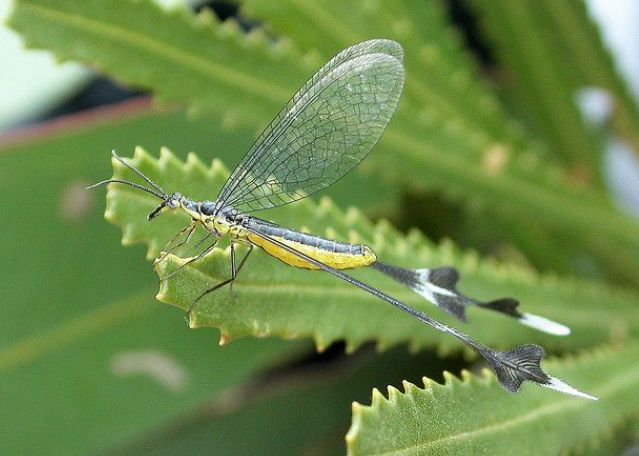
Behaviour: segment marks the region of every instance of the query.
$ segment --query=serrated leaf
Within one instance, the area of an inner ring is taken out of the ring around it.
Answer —
[[[325,58],[351,42],[374,36],[387,36],[405,44],[407,75],[406,90],[397,117],[390,127],[390,135],[417,119],[422,119],[403,135],[421,140],[428,155],[445,151],[442,156],[463,156],[467,163],[490,174],[490,166],[501,162],[507,168],[498,172],[502,177],[515,178],[518,185],[531,181],[540,187],[532,191],[541,197],[541,186],[548,185],[547,190],[565,196],[569,188],[560,191],[557,180],[570,181],[566,174],[580,175],[585,179],[586,170],[595,176],[595,143],[592,139],[583,144],[589,134],[583,134],[579,116],[570,119],[574,129],[566,128],[551,115],[552,127],[563,126],[559,134],[578,139],[567,149],[584,158],[583,162],[572,162],[564,170],[550,166],[544,147],[506,114],[493,93],[481,80],[473,62],[464,52],[459,39],[447,22],[443,8],[438,1],[407,2],[400,0],[384,2],[344,2],[328,0],[319,5],[311,0],[277,2],[287,5],[285,16],[267,0],[242,0],[242,7],[247,14],[254,15],[283,36],[287,36],[304,49],[317,49]],[[546,233],[550,218],[537,216],[518,214],[522,207],[515,208],[511,216],[506,215],[512,208],[506,203],[483,211],[486,218],[496,222],[502,231],[506,223],[509,231],[518,230],[517,222],[526,227],[526,232],[539,231],[537,227],[541,223],[542,235],[532,242],[520,238],[517,245],[546,269],[562,264],[564,270],[576,271],[574,257],[582,254],[584,240],[589,236]],[[440,182],[444,193],[475,202],[483,197],[460,188],[469,183],[467,176],[461,183],[451,178],[448,183]],[[625,247],[615,246],[608,240],[588,241],[588,248],[600,258],[606,257],[611,250],[617,251],[622,259]],[[439,163],[417,168],[421,174],[421,182],[416,177],[414,185],[429,186],[443,177],[441,168],[431,176],[428,172],[442,165],[438,155]],[[557,247],[553,241],[558,238],[580,239],[574,249],[566,248],[566,241]],[[613,276],[622,277],[625,267],[603,260],[615,270]],[[397,154],[401,153],[392,140],[383,143]],[[504,198],[494,195],[493,201],[480,203],[490,207],[497,200],[504,202]],[[575,111],[570,99],[561,109]],[[399,176],[408,176],[411,172],[408,165]],[[486,192],[491,183],[477,184]],[[546,260],[554,255],[561,258],[555,261]],[[539,249],[539,241],[543,241],[544,249]],[[560,143],[559,154],[565,149]]]
[[[464,328],[484,343],[502,347],[530,341],[542,342],[546,347],[561,349],[589,346],[609,338],[613,329],[618,337],[634,333],[636,313],[630,311],[635,295],[578,282],[538,277],[528,271],[496,265],[480,260],[475,254],[463,254],[448,243],[435,247],[416,231],[405,237],[387,223],[372,224],[356,208],[343,212],[326,198],[318,204],[308,199],[272,211],[271,221],[295,229],[300,229],[333,239],[369,244],[382,261],[401,266],[422,267],[454,265],[462,271],[462,290],[481,299],[513,295],[520,299],[526,312],[538,314],[566,323],[573,328],[574,335],[563,339],[537,334],[519,326],[508,319],[479,312],[470,312],[472,324]],[[446,351],[459,348],[456,341],[440,335],[353,287],[343,284],[326,274],[296,269],[282,264],[260,251],[255,251],[230,292],[228,287],[208,295],[199,302],[190,315],[192,327],[213,326],[221,329],[223,341],[248,335],[292,338],[312,336],[320,349],[337,340],[345,340],[350,350],[369,340],[375,340],[381,347],[408,341],[415,347],[435,345]],[[123,243],[147,243],[149,259],[156,257],[166,242],[181,228],[189,223],[188,217],[178,213],[168,213],[149,224],[145,217],[160,202],[151,196],[126,186],[113,184],[108,191],[107,218],[123,229]],[[131,163],[170,193],[176,191],[195,199],[213,199],[229,174],[218,161],[208,168],[192,154],[184,164],[164,148],[158,161],[138,147]],[[229,276],[230,263],[228,250],[215,249],[211,254],[161,284],[158,299],[186,310],[202,292]],[[390,283],[373,270],[354,271],[361,279],[379,287],[429,313],[437,312],[429,305],[407,290]],[[171,255],[155,265],[160,277],[170,274],[186,260]],[[134,179],[133,172],[114,161],[115,178]],[[190,256],[195,253],[185,250],[178,255]]]
[[[320,3],[309,0],[295,1],[241,0],[241,11],[248,16],[259,20],[280,36],[290,37],[300,48],[318,53],[326,60],[352,43],[374,37],[384,37],[396,40],[404,45],[407,77],[402,109],[421,120],[420,127],[431,136],[446,138],[458,127],[469,133],[465,138],[456,137],[458,141],[479,142],[487,138],[494,143],[513,144],[518,150],[532,147],[530,139],[524,129],[503,112],[496,96],[485,84],[479,83],[478,66],[463,49],[460,36],[448,23],[445,9],[440,2],[428,0],[416,2],[402,0],[341,2],[337,0],[326,0]]]
[[[211,332],[194,333],[182,322],[180,313],[158,306],[152,298],[156,281],[139,248],[124,250],[118,245],[119,233],[102,220],[103,194],[85,192],[84,187],[107,173],[110,166],[104,157],[113,145],[129,149],[134,138],[145,138],[153,144],[159,131],[170,133],[172,140],[197,147],[203,130],[232,145],[232,137],[213,127],[186,121],[183,115],[168,114],[112,119],[124,110],[124,105],[62,122],[22,133],[18,144],[0,146],[0,191],[7,202],[0,207],[0,258],[2,310],[0,321],[0,453],[13,455],[28,454],[91,455],[140,437],[154,427],[177,419],[228,388],[248,381],[253,375],[312,349],[309,343],[245,340],[233,347],[217,348]]]
[[[583,181],[598,176],[597,142],[584,130],[578,115],[566,122],[556,121],[563,114],[575,114],[576,110],[571,99],[560,105],[557,113],[545,118],[561,137],[574,140],[568,147],[536,138],[507,114],[494,93],[485,82],[476,64],[463,49],[461,39],[449,23],[445,8],[439,1],[427,0],[416,2],[402,0],[342,2],[338,0],[326,0],[319,4],[311,0],[280,0],[276,2],[260,0],[241,0],[242,12],[262,22],[280,36],[286,36],[302,48],[319,52],[325,59],[349,44],[369,37],[382,36],[397,40],[405,46],[406,88],[399,112],[390,127],[392,133],[398,126],[413,125],[405,135],[418,139],[436,150],[425,149],[428,154],[459,156],[490,174],[491,166],[507,168],[498,172],[521,181],[535,181],[535,185],[546,185],[559,195],[565,195],[567,188],[561,190],[552,183],[554,179]],[[475,209],[468,219],[482,218],[482,225],[494,224],[492,231],[507,231],[511,234],[523,228],[524,235],[510,238],[541,269],[598,277],[590,268],[579,266],[575,258],[583,256],[585,236],[566,235],[548,231],[549,218],[523,214],[521,205],[508,215],[512,208],[507,203],[492,207],[496,199],[486,204],[482,196],[460,189],[468,182],[458,183],[454,178],[440,184],[444,193],[471,203]],[[625,254],[625,247],[615,246],[609,239],[590,240],[587,249],[592,251],[612,269],[611,280],[625,276],[627,267],[610,261],[609,252],[613,250],[620,253],[614,257],[620,260]],[[440,166],[442,162],[418,168],[423,180],[415,179],[414,185],[430,188],[432,183],[443,177],[440,169],[432,176],[426,174]],[[539,99],[548,98],[555,103],[561,99],[549,84],[544,84],[547,93],[528,95],[535,103],[523,104],[523,108],[533,112],[540,104]],[[550,166],[549,150],[559,157],[566,152],[584,160],[570,160],[563,169]],[[546,72],[556,72],[545,58],[541,63]],[[563,19],[578,23],[581,18],[574,19],[564,11]],[[478,235],[473,222],[469,236]],[[402,153],[391,143],[390,147],[397,155]],[[400,179],[412,172],[406,167]],[[486,191],[488,183],[478,185]],[[510,47],[517,40],[509,38]]]
[[[387,398],[377,390],[373,391],[372,403],[369,407],[356,403],[353,407],[353,422],[347,437],[349,455],[388,455],[418,454],[439,455],[464,455],[468,454],[521,455],[553,454],[597,444],[627,417],[634,415],[638,403],[639,367],[630,360],[639,358],[639,346],[633,345],[605,349],[575,359],[557,360],[547,363],[552,371],[585,387],[600,397],[598,402],[553,397],[537,388],[526,388],[516,396],[505,399],[498,383],[493,375],[487,371],[480,377],[464,372],[463,381],[449,374],[443,386],[424,378],[424,388],[405,382],[403,392],[392,387],[388,387]]]
[[[320,62],[306,58],[288,41],[269,42],[260,31],[245,35],[234,22],[220,23],[209,14],[194,16],[184,10],[163,11],[149,1],[81,0],[18,0],[10,24],[24,34],[30,46],[51,48],[60,59],[76,59],[97,66],[129,84],[151,87],[162,100],[180,102],[198,111],[212,111],[226,125],[263,126]],[[375,153],[361,168],[372,170],[402,186],[408,184],[419,189],[438,189],[455,199],[475,201],[492,208],[506,227],[518,218],[537,220],[551,236],[574,239],[606,268],[610,280],[639,283],[639,224],[615,211],[602,193],[576,185],[562,168],[540,161],[539,155],[510,143],[502,144],[474,129],[471,122],[456,122],[447,111],[432,111],[443,123],[429,127],[429,110],[424,116],[423,107],[401,102],[396,118],[380,143],[385,153]],[[425,41],[405,41],[406,46],[425,45]]]
[[[227,125],[258,125],[268,119],[290,95],[286,84],[301,85],[306,72],[298,65],[290,69],[274,63],[282,60],[285,54],[289,58],[300,59],[300,55],[292,48],[281,45],[276,47],[254,33],[253,39],[248,39],[238,24],[232,21],[221,22],[208,11],[196,16],[187,9],[178,7],[166,11],[150,0],[92,0],[88,1],[66,0],[53,2],[37,0],[32,2],[17,3],[9,21],[12,27],[29,33],[28,45],[32,47],[49,47],[60,60],[78,60],[112,74],[118,79],[135,86],[156,88],[155,96],[165,103],[179,102],[188,106],[193,112],[212,111],[224,118]],[[238,106],[252,106],[250,110],[237,110]],[[255,75],[255,68],[263,68],[259,75]]]

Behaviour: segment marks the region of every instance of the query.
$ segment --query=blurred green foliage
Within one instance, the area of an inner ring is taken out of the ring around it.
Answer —
[[[433,346],[443,359],[416,360],[401,347],[381,355],[359,350],[355,361],[329,357],[317,368],[306,370],[299,358],[309,354],[309,344],[273,339],[242,339],[219,348],[211,331],[188,331],[180,313],[152,302],[156,281],[141,247],[118,249],[118,233],[101,218],[103,196],[82,191],[86,185],[109,175],[108,151],[117,149],[127,156],[138,144],[153,152],[166,145],[182,158],[191,150],[203,159],[219,158],[229,166],[237,162],[261,128],[312,72],[337,51],[365,38],[386,37],[400,41],[406,52],[407,83],[399,112],[369,160],[328,193],[340,206],[355,205],[367,214],[346,212],[332,203],[308,203],[299,211],[273,213],[273,220],[370,240],[396,261],[411,267],[411,252],[421,250],[420,264],[454,263],[465,273],[461,288],[487,296],[512,295],[522,299],[523,305],[573,326],[574,335],[559,341],[511,325],[504,320],[472,314],[468,331],[495,345],[509,346],[513,341],[540,342],[560,357],[548,365],[603,398],[598,404],[564,398],[543,424],[520,418],[556,400],[555,393],[530,387],[513,397],[500,390],[492,379],[448,380],[445,386],[405,387],[407,393],[393,392],[390,403],[402,404],[385,422],[378,392],[372,406],[357,405],[348,446],[353,455],[383,446],[371,436],[382,436],[389,452],[428,447],[430,436],[472,428],[478,416],[509,428],[493,446],[531,452],[545,436],[544,423],[557,422],[575,429],[596,449],[619,448],[636,435],[637,424],[618,424],[637,414],[636,328],[639,280],[639,223],[616,211],[600,179],[601,133],[588,129],[571,100],[583,83],[605,88],[618,105],[612,128],[631,144],[638,142],[637,109],[630,99],[580,1],[542,2],[467,2],[494,47],[500,69],[515,76],[497,91],[465,48],[442,3],[435,1],[244,0],[239,15],[260,25],[247,32],[233,19],[221,23],[207,10],[198,16],[184,9],[162,10],[147,0],[16,0],[10,24],[22,34],[28,46],[48,49],[60,59],[85,63],[124,83],[149,89],[167,111],[145,112],[65,128],[0,150],[1,233],[3,317],[0,321],[0,441],[8,454],[72,454],[108,452],[259,453],[272,438],[271,453],[343,453],[350,401],[370,402],[371,387],[399,386],[402,378],[418,384],[422,374],[440,381],[443,368],[456,372],[474,362],[460,354],[455,343],[390,312],[353,316],[358,306],[355,295],[342,297],[330,318],[345,318],[343,330],[314,342],[323,349],[335,340],[346,339],[350,350],[371,339],[380,347],[406,342],[414,349]],[[418,233],[405,235],[384,222],[368,222],[382,214],[397,222],[451,237],[456,244],[501,257],[505,265],[445,244],[437,246]],[[582,449],[583,445],[561,426],[555,430],[549,451]],[[254,266],[303,285],[307,276],[259,258]],[[288,311],[303,315],[303,305],[321,306],[321,296],[310,303],[303,292],[285,298]],[[613,343],[603,351],[571,359],[570,352]],[[464,448],[465,454],[492,445],[489,436]],[[312,276],[329,291],[343,287]],[[314,333],[311,320],[297,336]],[[402,427],[405,434],[378,431]],[[323,218],[316,216],[323,205],[329,208]],[[458,412],[448,417],[437,408]],[[278,314],[262,314],[262,323]],[[146,211],[136,214],[143,225]]]

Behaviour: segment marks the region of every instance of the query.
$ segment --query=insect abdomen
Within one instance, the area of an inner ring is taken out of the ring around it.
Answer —
[[[376,261],[376,256],[370,248],[364,245],[340,243],[274,226],[260,226],[260,231],[266,235],[316,260],[336,269],[344,269],[355,268],[369,265]],[[308,269],[319,269],[309,264],[302,259],[256,235],[247,234],[248,240],[261,248],[272,256],[291,266]]]

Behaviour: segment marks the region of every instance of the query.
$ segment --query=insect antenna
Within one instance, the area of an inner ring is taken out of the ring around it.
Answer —
[[[115,159],[123,165],[131,170],[139,176],[161,195],[162,195],[162,199],[167,199],[168,195],[164,192],[162,188],[160,187],[149,178],[136,168],[131,165],[125,161],[117,154],[115,150],[113,150],[112,155]]]
[[[103,185],[111,183],[118,183],[125,184],[148,193],[162,200],[166,200],[167,196],[164,194],[160,194],[154,191],[139,184],[130,181],[118,179],[109,179],[97,183],[85,188],[88,190],[94,189]]]
[[[165,191],[149,178],[136,168],[125,161],[113,150],[112,155],[117,161],[132,171],[140,177],[153,188],[151,189],[130,181],[121,179],[110,179],[102,181],[87,187],[87,190],[93,189],[110,183],[118,183],[125,184],[150,194],[162,200],[166,201],[169,198]]]

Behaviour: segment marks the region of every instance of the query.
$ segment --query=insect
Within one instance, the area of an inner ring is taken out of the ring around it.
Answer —
[[[507,352],[501,352],[482,346],[468,336],[418,311],[378,289],[358,280],[343,271],[355,268],[372,267],[418,293],[445,311],[464,321],[467,306],[476,306],[506,314],[524,324],[553,334],[567,335],[569,328],[541,317],[518,312],[516,299],[505,298],[490,302],[482,302],[466,297],[457,291],[458,272],[453,268],[405,269],[381,263],[369,246],[338,242],[291,230],[254,216],[256,212],[297,201],[328,187],[346,174],[367,156],[384,131],[398,104],[404,81],[403,52],[399,44],[390,40],[376,39],[363,42],[342,51],[317,72],[292,98],[253,144],[248,152],[231,174],[214,201],[195,201],[178,193],[169,194],[114,152],[114,158],[137,174],[149,187],[123,179],[110,179],[94,184],[91,188],[111,183],[128,185],[157,197],[162,202],[147,216],[150,221],[166,210],[179,210],[189,215],[192,222],[175,236],[184,235],[187,243],[198,224],[216,239],[226,236],[230,238],[231,271],[228,279],[209,288],[191,306],[190,312],[201,297],[234,281],[255,246],[292,267],[323,271],[364,291],[407,313],[423,323],[455,337],[484,357],[494,370],[502,386],[515,393],[526,380],[569,394],[595,399],[544,373],[540,366],[545,351],[535,344],[524,345]],[[241,243],[249,246],[246,255],[238,261],[235,246]],[[207,255],[215,243],[184,264],[189,264]]]

